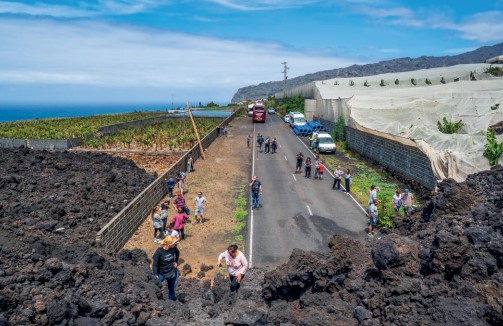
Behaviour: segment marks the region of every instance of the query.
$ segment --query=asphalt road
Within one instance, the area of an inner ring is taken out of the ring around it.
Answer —
[[[295,174],[296,155],[301,151],[305,156],[312,155],[314,164],[314,157],[303,142],[295,136],[291,128],[276,115],[268,115],[266,124],[254,123],[254,136],[253,173],[258,176],[263,188],[263,194],[261,198],[262,208],[251,210],[249,216],[248,258],[252,266],[263,267],[275,267],[287,260],[294,248],[299,248],[305,250],[327,250],[328,241],[333,234],[347,234],[355,238],[361,238],[366,237],[367,220],[364,212],[350,196],[341,191],[332,190],[333,177],[325,170],[324,180],[306,179],[303,174]],[[267,136],[276,136],[279,140],[279,146],[276,154],[270,154],[259,153],[256,137],[257,133]]]

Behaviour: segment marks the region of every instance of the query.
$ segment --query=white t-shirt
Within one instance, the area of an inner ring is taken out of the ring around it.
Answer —
[[[179,234],[178,231],[177,231],[173,229],[171,232],[170,232],[166,230],[165,231],[165,236],[172,236],[176,238],[179,238]]]
[[[206,203],[206,199],[203,195],[202,197],[197,196],[196,198],[195,196],[196,207],[199,208],[203,208],[204,206],[205,201]]]

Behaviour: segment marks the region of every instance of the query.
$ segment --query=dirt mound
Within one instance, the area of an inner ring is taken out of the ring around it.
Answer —
[[[249,270],[238,294],[230,294],[228,280],[218,273],[213,283],[192,278],[180,278],[177,287],[177,302],[166,301],[167,289],[156,281],[149,269],[149,257],[141,250],[123,250],[116,254],[95,246],[95,232],[140,191],[153,180],[153,176],[138,168],[130,161],[101,154],[36,152],[27,150],[0,150],[0,325],[126,325],[266,325],[327,325],[436,324],[499,325],[503,323],[501,294],[503,290],[503,168],[498,168],[469,177],[462,185],[449,180],[441,184],[441,192],[431,200],[423,212],[397,222],[395,229],[381,238],[366,242],[355,241],[345,236],[334,235],[329,243],[330,253],[294,251],[288,263],[273,271]]]

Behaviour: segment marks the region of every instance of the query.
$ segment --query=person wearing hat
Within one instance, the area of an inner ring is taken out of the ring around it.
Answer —
[[[409,193],[409,189],[404,189],[404,192],[402,196],[402,203],[404,210],[404,212],[406,216],[410,216],[411,215],[413,211],[413,207],[415,200],[414,196],[410,191]]]
[[[162,282],[166,279],[168,287],[168,299],[174,301],[176,300],[175,292],[178,273],[177,267],[180,253],[176,245],[178,241],[175,237],[167,236],[159,243],[159,247],[155,252],[152,259],[152,270],[155,277]]]
[[[238,250],[238,245],[230,245],[226,251],[222,252],[219,256],[217,260],[217,264],[220,268],[222,265],[222,260],[225,259],[226,264],[229,275],[231,282],[230,288],[232,292],[237,292],[248,268],[248,263],[246,258],[244,254]]]

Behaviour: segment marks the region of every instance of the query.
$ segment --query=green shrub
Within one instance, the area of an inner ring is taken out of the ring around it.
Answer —
[[[411,80],[411,84],[415,86],[417,85],[417,83],[415,79],[413,77]]]
[[[354,86],[354,81],[352,80],[351,79],[349,85],[352,86]]]
[[[445,78],[443,76],[440,81],[440,83],[445,84],[446,84]]]
[[[501,75],[503,72],[503,68],[495,66],[487,68],[483,71],[486,73],[493,74],[491,75],[497,76]]]
[[[425,80],[425,84],[430,85],[433,83],[427,78]]]
[[[382,87],[386,86],[385,82],[382,78],[381,80],[380,85]]]
[[[345,141],[346,139],[346,134],[345,121],[343,117],[341,116],[340,115],[336,121],[333,132],[333,135],[332,135],[335,141]]]
[[[399,79],[396,79],[394,82],[395,85],[399,85]]]
[[[334,85],[339,85],[338,81],[336,81],[335,80]]]
[[[366,87],[370,87],[370,85],[367,80],[364,82],[364,86]]]
[[[492,107],[491,105],[491,110],[497,110],[498,109],[500,104],[498,103],[494,104]]]
[[[489,160],[489,164],[492,166],[498,164],[499,159],[503,151],[503,142],[498,144],[495,134],[494,130],[488,128],[487,133],[487,141],[485,149],[483,156],[487,158]]]
[[[465,124],[460,120],[457,122],[449,122],[446,117],[443,117],[443,124],[439,121],[437,121],[438,130],[443,133],[446,134],[452,134],[457,133],[460,128]]]

